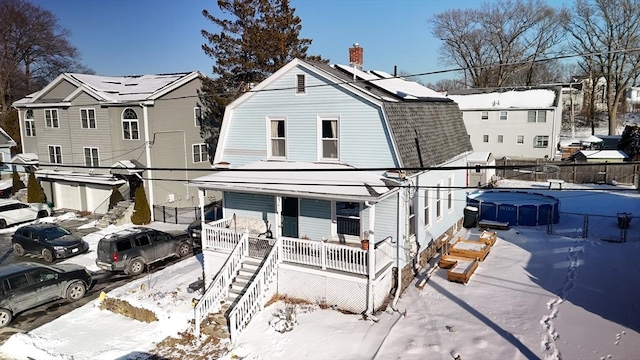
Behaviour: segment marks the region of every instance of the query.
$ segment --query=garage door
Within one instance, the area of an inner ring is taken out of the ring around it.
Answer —
[[[57,209],[62,208],[76,210],[82,210],[81,205],[81,197],[78,184],[68,183],[56,182],[53,183],[54,193],[54,207]]]
[[[93,184],[86,184],[86,197],[87,205],[86,210],[94,213],[101,214],[106,214],[108,210],[109,203],[109,199],[111,194],[111,188],[109,187],[101,186]]]

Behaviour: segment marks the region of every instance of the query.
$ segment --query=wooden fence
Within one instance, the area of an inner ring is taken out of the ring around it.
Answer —
[[[510,169],[497,169],[495,174],[504,179],[509,179],[531,181],[539,181],[543,182],[549,179],[560,179],[572,183],[610,183],[615,180],[618,183],[636,185],[637,181],[639,166],[623,163],[612,163],[592,165],[585,165],[579,162],[579,166],[572,166],[573,162],[560,161],[528,160],[500,159],[496,159],[496,166],[523,166],[523,168],[514,170]],[[536,170],[540,170],[543,165],[560,165],[559,172],[551,173],[544,173]],[[526,167],[526,165],[539,165],[536,167]]]

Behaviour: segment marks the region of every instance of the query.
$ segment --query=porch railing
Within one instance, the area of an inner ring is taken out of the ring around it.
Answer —
[[[281,240],[278,239],[268,253],[268,255],[262,264],[258,272],[245,292],[238,300],[231,311],[228,318],[231,342],[235,342],[239,334],[244,330],[249,323],[252,317],[258,312],[262,310],[269,296],[275,294],[272,287],[273,283],[277,280],[277,276],[278,264],[280,260],[280,252]]]
[[[221,300],[227,297],[229,293],[229,289],[244,259],[248,254],[249,245],[247,233],[242,235],[221,269],[217,274],[195,307],[194,311],[195,325],[194,333],[196,337],[200,335],[200,325],[202,321],[210,312],[219,311],[221,304]]]
[[[375,261],[376,269],[375,267],[376,274],[386,266],[393,261],[393,247],[391,242],[393,237],[388,237],[383,240],[375,244]]]
[[[218,250],[229,252],[233,250],[241,237],[245,234],[244,233],[219,226],[213,226],[209,224],[204,224],[201,236],[203,249]]]
[[[324,242],[282,237],[282,261],[299,264],[319,267],[323,269],[330,269],[358,274],[366,275],[368,263],[367,251],[357,248],[340,245],[329,244]]]

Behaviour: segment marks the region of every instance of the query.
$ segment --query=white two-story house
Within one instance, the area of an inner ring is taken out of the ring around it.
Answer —
[[[191,181],[203,200],[210,190],[223,191],[224,219],[203,225],[202,236],[206,293],[196,307],[196,332],[205,314],[218,310],[225,299],[232,306],[227,313],[232,339],[274,293],[328,304],[343,310],[370,315],[381,306],[399,279],[392,277],[392,268],[402,269],[396,275],[407,274],[420,254],[457,229],[462,218],[465,203],[466,157],[472,150],[458,105],[448,98],[418,84],[378,71],[363,71],[356,66],[328,65],[295,59],[227,107],[214,161],[219,170]],[[266,240],[258,235],[270,228],[273,239]],[[253,265],[254,275],[242,274],[248,263]]]
[[[116,77],[68,73],[62,74],[41,90],[13,103],[19,114],[23,153],[33,153],[37,158],[37,176],[54,207],[101,213],[107,212],[112,186],[118,186],[126,197],[134,194],[137,187],[143,182],[150,205],[165,205],[173,207],[198,206],[197,192],[186,184],[198,174],[187,169],[210,167],[207,148],[200,134],[200,109],[198,91],[201,87],[200,72]],[[181,170],[153,170],[158,168],[176,168]]]
[[[464,122],[470,137],[471,142],[475,151],[490,152],[496,159],[505,157],[514,158],[537,159],[551,159],[555,157],[561,131],[562,111],[561,87],[535,88],[470,89],[450,91],[448,97],[458,103],[463,115]]]

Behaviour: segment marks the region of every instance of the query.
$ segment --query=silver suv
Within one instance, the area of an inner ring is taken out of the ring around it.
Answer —
[[[142,227],[134,227],[106,235],[98,242],[96,265],[100,268],[108,271],[121,272],[133,276],[141,274],[147,265],[172,257],[185,257],[192,254],[193,242],[186,234],[180,237],[158,230]]]

